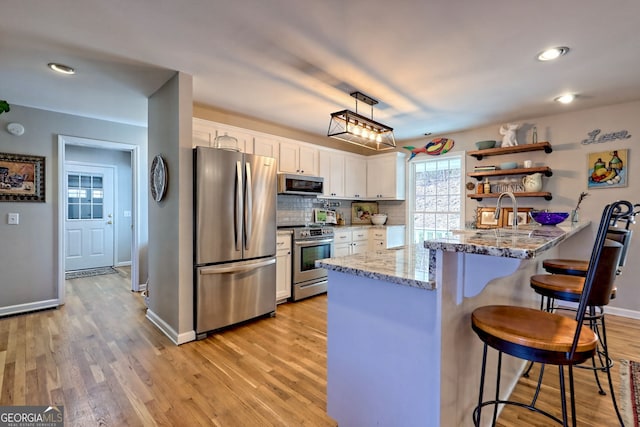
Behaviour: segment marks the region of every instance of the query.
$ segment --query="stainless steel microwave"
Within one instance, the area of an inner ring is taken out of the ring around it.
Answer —
[[[278,194],[288,194],[312,196],[322,195],[323,193],[324,178],[320,177],[309,176],[293,174],[278,174]]]

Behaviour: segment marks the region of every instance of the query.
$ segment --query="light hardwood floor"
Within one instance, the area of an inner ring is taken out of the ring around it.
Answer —
[[[67,302],[62,308],[0,319],[0,405],[64,405],[66,426],[142,426],[165,425],[262,426],[335,426],[336,422],[326,415],[326,295],[279,306],[275,318],[262,319],[179,347],[175,346],[145,318],[145,308],[141,295],[130,292],[127,280],[116,274],[67,281]],[[579,426],[605,426],[617,425],[609,396],[598,396],[591,373],[577,370]],[[608,316],[610,346],[616,358],[640,359],[640,322]],[[507,408],[498,423],[502,426],[548,426],[548,420],[538,418],[525,410]],[[544,392],[540,402],[547,407],[557,408],[557,375],[548,368]],[[521,396],[531,392],[531,381],[522,379],[515,394]],[[480,354],[470,360],[480,364]],[[616,366],[614,376],[617,385],[619,380]]]

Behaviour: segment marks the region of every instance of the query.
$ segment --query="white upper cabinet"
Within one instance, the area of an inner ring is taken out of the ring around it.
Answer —
[[[281,141],[279,147],[279,172],[288,173],[310,175],[318,175],[318,150],[312,147],[306,145],[302,145],[295,142]]]
[[[234,138],[238,141],[236,148],[242,152],[249,153],[253,153],[253,136],[242,129],[229,126],[224,126],[217,123],[195,118],[192,120],[193,126],[193,147],[200,146],[204,146],[215,147],[215,141],[216,137],[226,135]]]
[[[345,158],[345,197],[355,199],[359,199],[366,198],[367,186],[367,162],[366,158],[347,155]]]
[[[390,153],[373,156],[367,158],[367,199],[405,200],[405,180],[406,158],[405,153],[398,152]]]
[[[345,155],[342,153],[325,150],[321,150],[319,153],[319,175],[324,178],[324,197],[345,197]]]
[[[275,139],[262,136],[254,136],[254,149],[253,153],[257,155],[272,157],[278,159],[278,141]]]
[[[318,159],[319,153],[318,149],[305,145],[299,145],[299,166],[302,174],[316,176],[318,175]]]
[[[194,118],[192,121],[192,147],[194,148],[200,146],[210,147],[212,142],[216,135],[216,129],[213,123]]]

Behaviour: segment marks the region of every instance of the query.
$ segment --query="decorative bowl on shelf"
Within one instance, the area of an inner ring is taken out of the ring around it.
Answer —
[[[501,170],[515,169],[517,167],[517,163],[515,162],[504,162],[499,165],[499,166]]]
[[[385,214],[374,214],[370,216],[371,220],[371,223],[374,225],[382,225],[386,222],[387,218],[387,215]]]
[[[558,212],[536,211],[530,211],[529,214],[532,219],[539,224],[544,225],[556,225],[566,220],[569,216],[569,212]]]
[[[494,148],[496,144],[496,141],[494,140],[486,140],[484,141],[479,141],[475,143],[475,144],[479,150]]]

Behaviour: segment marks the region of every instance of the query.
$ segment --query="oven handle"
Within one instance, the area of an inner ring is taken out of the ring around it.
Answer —
[[[294,245],[299,246],[314,246],[317,244],[333,243],[333,238],[328,238],[330,239],[312,240],[298,241],[294,241]]]

